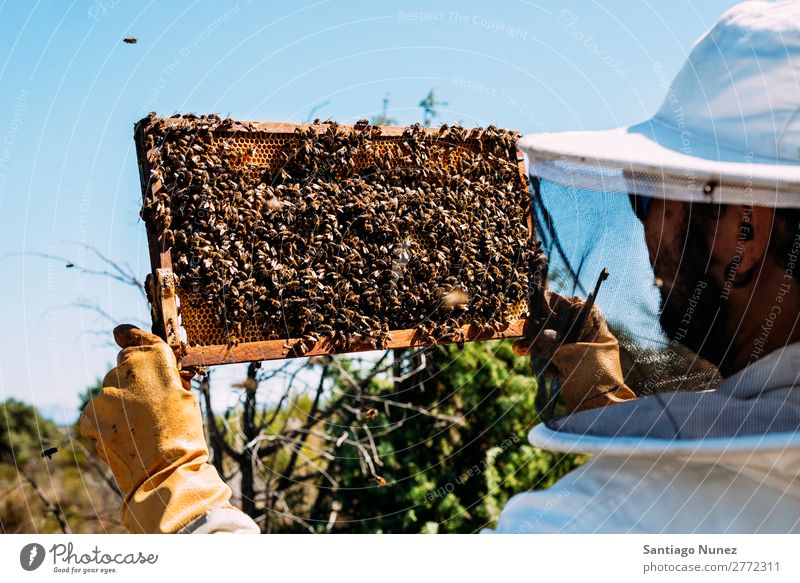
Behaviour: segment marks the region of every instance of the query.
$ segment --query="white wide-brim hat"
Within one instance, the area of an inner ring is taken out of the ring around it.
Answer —
[[[800,0],[788,0],[776,2],[754,1],[741,3],[724,14],[716,25],[697,42],[685,64],[674,80],[659,111],[650,120],[636,125],[604,131],[583,131],[529,134],[520,139],[517,146],[527,157],[529,175],[579,189],[633,193],[672,200],[754,205],[784,208],[800,208]]]

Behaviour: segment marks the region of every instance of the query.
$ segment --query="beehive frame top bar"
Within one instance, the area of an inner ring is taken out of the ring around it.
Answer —
[[[143,211],[148,237],[152,271],[147,285],[151,304],[154,331],[176,347],[180,346],[183,366],[207,365],[275,359],[333,353],[427,345],[439,343],[519,336],[529,333],[527,319],[527,298],[519,298],[513,309],[507,309],[488,326],[478,321],[469,322],[464,319],[449,318],[450,311],[434,311],[440,319],[446,314],[449,322],[447,335],[437,336],[420,332],[428,329],[425,323],[415,327],[391,328],[379,338],[377,346],[374,337],[358,335],[350,336],[344,342],[333,333],[333,339],[323,334],[307,333],[291,337],[287,334],[269,338],[259,337],[262,328],[245,322],[245,330],[239,327],[235,335],[221,336],[223,326],[216,319],[216,332],[206,334],[196,325],[200,321],[208,325],[211,300],[186,289],[186,273],[181,274],[181,261],[185,264],[185,254],[173,257],[175,234],[152,217],[152,203],[147,212]],[[286,162],[286,157],[278,158],[278,150],[292,147],[309,136],[336,133],[361,136],[353,132],[367,132],[373,160],[398,154],[390,152],[375,153],[376,148],[409,139],[410,128],[402,127],[357,125],[352,126],[323,123],[297,124],[274,122],[238,122],[220,119],[214,116],[161,118],[152,116],[136,123],[135,134],[144,201],[170,201],[167,193],[184,192],[176,177],[172,183],[163,170],[170,168],[164,159],[184,154],[173,145],[167,147],[168,136],[196,134],[206,136],[201,148],[203,156],[210,155],[207,150],[220,146],[223,157],[229,151],[246,156],[249,172],[260,170],[275,172]],[[506,153],[501,151],[502,160],[487,154],[487,164],[503,165],[508,176],[508,163],[515,164],[518,198],[523,190],[527,195],[527,183],[521,156],[512,148]],[[484,150],[479,137],[464,139],[459,144],[443,140],[427,153],[434,157],[440,149],[443,160],[458,148]],[[273,198],[291,191],[292,196],[300,196],[293,182],[298,175],[289,162],[285,167],[294,177],[288,177],[285,185],[273,188],[274,181],[256,194],[270,193]],[[436,142],[443,133],[443,128],[418,128],[413,128],[417,139]],[[523,212],[519,216],[521,222],[527,221],[526,232],[530,230],[530,217]],[[440,171],[439,179],[452,181],[452,177]],[[180,226],[180,220],[173,217],[173,230]],[[344,178],[340,185],[346,189],[350,183]],[[436,240],[431,241],[424,248],[436,247]],[[519,268],[527,272],[534,262]],[[483,164],[483,159],[472,153],[473,158]],[[509,298],[521,296],[517,288],[513,297],[509,292]],[[361,182],[363,178],[354,174],[354,181]],[[472,131],[458,129],[462,136]],[[437,281],[438,289],[448,287]],[[338,192],[340,183],[334,180],[335,188]],[[456,281],[451,273],[447,282]],[[392,169],[392,162],[382,170]],[[439,207],[444,214],[450,210]],[[427,162],[431,167],[438,162]],[[239,336],[232,341],[229,336]],[[279,190],[290,183],[286,190]]]

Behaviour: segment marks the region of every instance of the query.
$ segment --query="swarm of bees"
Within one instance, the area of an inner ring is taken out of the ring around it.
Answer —
[[[391,330],[414,329],[420,340],[464,342],[461,327],[470,323],[485,332],[502,329],[528,298],[530,269],[544,259],[526,224],[529,195],[515,156],[515,133],[491,127],[470,129],[443,126],[433,133],[416,124],[389,138],[365,120],[346,128],[332,122],[298,127],[276,154],[276,164],[259,163],[256,151],[243,148],[237,138],[260,131],[249,124],[212,116],[182,116],[182,124],[170,124],[152,114],[144,123],[146,150],[159,152],[143,180],[160,181],[161,189],[146,189],[141,215],[150,233],[161,233],[169,248],[181,292],[191,291],[193,299],[212,307],[215,322],[230,344],[244,339],[299,339],[297,350],[324,337],[345,353],[354,339],[378,349],[386,346]],[[191,322],[184,321],[190,345],[203,343],[192,336]]]

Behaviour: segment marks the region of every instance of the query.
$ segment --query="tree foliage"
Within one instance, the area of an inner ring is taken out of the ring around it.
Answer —
[[[491,525],[510,496],[529,489],[546,487],[581,461],[573,457],[546,452],[527,444],[526,436],[536,418],[534,403],[536,385],[528,361],[514,355],[509,342],[486,342],[466,345],[462,350],[453,344],[428,351],[425,366],[406,381],[394,384],[373,381],[367,390],[378,395],[386,395],[460,421],[451,423],[438,418],[396,409],[388,415],[381,413],[370,425],[371,431],[377,433],[393,425],[401,426],[375,442],[382,465],[379,469],[381,481],[368,481],[363,461],[353,445],[343,446],[327,470],[337,476],[341,487],[321,492],[321,499],[342,508],[334,530],[352,532],[472,532]]]
[[[94,454],[92,444],[82,439],[70,438],[73,432],[77,434],[76,428],[59,427],[45,418],[31,405],[12,399],[0,404],[0,533],[37,532],[120,532],[122,528],[118,517],[119,491],[107,468],[101,465]]]
[[[4,402],[0,403],[0,463],[16,466],[23,466],[32,459],[40,457],[42,450],[58,440],[58,430],[54,423],[41,417],[35,407],[10,398]]]

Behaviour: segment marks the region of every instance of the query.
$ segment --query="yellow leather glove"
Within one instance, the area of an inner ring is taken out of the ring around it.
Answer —
[[[552,314],[552,328],[548,328],[532,339],[524,339],[514,344],[515,353],[522,355],[539,355],[549,358],[551,372],[558,375],[563,403],[571,412],[609,405],[636,398],[635,394],[625,383],[620,361],[619,342],[610,331],[599,309],[593,307],[585,323],[579,342],[563,344],[563,336],[573,323],[583,303],[579,298],[567,299],[548,291],[548,301]]]
[[[123,350],[118,354],[116,367],[105,376],[101,393],[86,406],[80,418],[80,434],[96,441],[97,452],[109,465],[124,495],[121,511],[122,522],[132,533],[176,533],[211,509],[230,508],[231,491],[208,462],[209,455],[203,432],[201,412],[196,398],[188,389],[188,380],[181,377],[173,350],[158,337],[131,326],[119,326],[114,331],[115,340]]]

